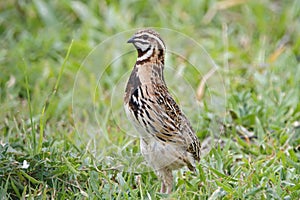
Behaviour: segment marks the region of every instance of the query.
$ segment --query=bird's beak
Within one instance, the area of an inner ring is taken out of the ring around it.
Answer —
[[[135,39],[134,35],[133,37],[128,40],[127,43],[134,43]]]

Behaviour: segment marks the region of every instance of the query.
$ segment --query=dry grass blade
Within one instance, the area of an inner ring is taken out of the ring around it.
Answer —
[[[208,79],[214,74],[217,69],[218,68],[212,68],[208,73],[203,76],[202,80],[201,80],[197,90],[196,96],[198,101],[201,101],[203,97],[205,90],[205,85]]]
[[[246,0],[225,0],[216,3],[209,9],[203,18],[202,23],[204,24],[208,24],[213,18],[219,10],[224,10],[234,6],[242,4],[246,2]]]
[[[270,63],[272,63],[276,61],[279,56],[283,53],[286,48],[283,44],[282,46],[278,47],[270,56],[268,60],[269,60]]]

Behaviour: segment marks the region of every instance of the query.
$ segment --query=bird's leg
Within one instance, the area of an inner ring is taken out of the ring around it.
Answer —
[[[157,172],[162,181],[161,188],[160,192],[163,193],[170,194],[172,192],[173,180],[173,175],[171,170],[167,168],[164,168],[157,171]]]
[[[162,180],[161,186],[160,193],[166,193],[166,187],[163,181]]]
[[[168,194],[170,194],[172,191],[173,181],[173,177],[171,172],[171,177],[170,182],[167,182],[166,185],[166,189],[165,193]]]

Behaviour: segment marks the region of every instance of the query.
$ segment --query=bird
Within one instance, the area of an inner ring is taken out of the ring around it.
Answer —
[[[164,77],[164,72],[166,48],[164,42],[158,32],[151,29],[143,29],[136,32],[127,42],[133,44],[137,52],[137,58],[131,73],[125,89],[124,100],[124,107],[127,117],[139,133],[140,143],[140,151],[149,166],[153,168],[155,173],[161,179],[161,186],[160,193],[171,193],[173,189],[173,176],[172,171],[187,166],[189,170],[196,172],[196,162],[200,162],[200,152],[201,144],[192,127],[189,121],[171,95],[166,84]]]

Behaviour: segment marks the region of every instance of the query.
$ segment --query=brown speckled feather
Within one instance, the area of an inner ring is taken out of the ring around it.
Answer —
[[[162,185],[161,192],[171,192],[172,186],[172,170],[177,169],[185,165],[191,170],[195,171],[195,161],[200,161],[200,143],[191,126],[190,123],[170,94],[166,85],[163,74],[165,48],[164,43],[158,34],[151,30],[143,30],[136,33],[128,42],[133,43],[138,52],[138,56],[137,61],[131,74],[125,91],[124,102],[126,113],[140,133],[141,141],[141,151],[149,165],[153,167],[157,174],[162,180]]]

